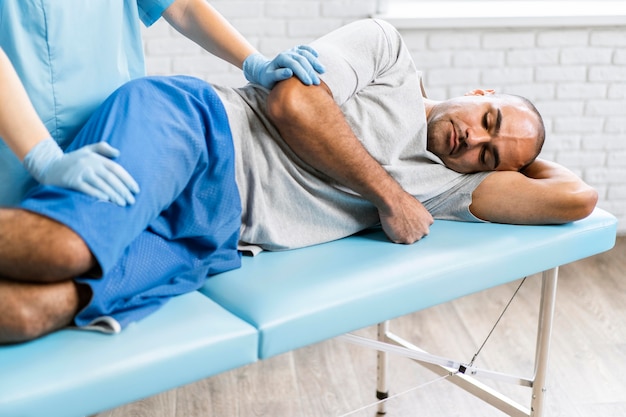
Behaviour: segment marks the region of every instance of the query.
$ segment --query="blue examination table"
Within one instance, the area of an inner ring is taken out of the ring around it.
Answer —
[[[615,242],[617,221],[612,215],[597,208],[590,217],[580,221],[559,226],[525,226],[435,221],[428,237],[412,245],[392,245],[378,229],[333,242],[303,249],[283,252],[265,252],[255,257],[244,257],[242,268],[212,277],[199,291],[175,298],[154,314],[114,335],[67,329],[25,344],[0,347],[0,417],[81,417],[112,408],[235,368],[334,337],[372,347],[379,351],[378,387],[371,387],[383,399],[387,394],[385,367],[387,352],[399,352],[442,374],[455,372],[449,380],[512,416],[541,416],[542,412],[558,267],[611,249]],[[438,363],[437,358],[412,346],[389,331],[388,320],[541,272],[542,283],[535,369],[532,378],[518,382],[531,390],[529,404],[522,405],[484,388],[477,379],[485,371],[450,363]],[[349,335],[351,331],[378,324],[378,339],[371,340]]]

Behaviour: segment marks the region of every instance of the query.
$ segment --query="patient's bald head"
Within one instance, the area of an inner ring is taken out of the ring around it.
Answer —
[[[474,90],[467,95],[439,102],[427,100],[426,107],[428,130],[427,149],[441,159],[446,166],[458,172],[465,173],[499,170],[522,170],[536,159],[542,148],[545,138],[545,129],[541,115],[530,101],[520,96],[505,94],[496,94],[491,90]]]

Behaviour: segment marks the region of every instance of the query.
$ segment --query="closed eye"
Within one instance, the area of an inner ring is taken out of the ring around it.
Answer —
[[[493,126],[492,125],[493,129],[492,136],[497,136],[499,132],[501,126],[502,120],[502,114],[500,109],[497,109],[496,113],[495,122]],[[485,113],[482,119],[482,125],[485,130],[489,131],[491,126],[490,127],[489,120],[489,112]]]
[[[487,150],[485,145],[481,149],[481,151],[479,157],[479,161],[481,165],[486,165],[486,154]]]
[[[500,109],[498,109],[497,112],[495,124],[494,129],[494,136],[497,136],[499,133],[501,127],[502,121],[502,113]]]
[[[488,165],[487,157],[489,156],[488,151],[491,155],[492,165],[489,169],[496,170],[500,163],[499,153],[497,147],[490,147],[486,145],[481,148],[479,156],[479,162],[484,166]]]

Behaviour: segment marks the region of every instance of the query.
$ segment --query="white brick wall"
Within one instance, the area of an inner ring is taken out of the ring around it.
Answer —
[[[402,29],[403,34],[418,67],[423,71],[425,86],[430,97],[441,99],[461,94],[473,88],[494,88],[500,91],[523,95],[533,100],[544,117],[548,132],[547,141],[542,156],[559,162],[580,175],[600,192],[599,206],[613,213],[620,219],[619,234],[626,234],[626,27],[591,27],[498,29],[424,30]],[[376,0],[219,0],[211,2],[262,52],[271,55],[297,44],[309,41],[348,22],[371,15],[376,9]],[[162,20],[144,32],[148,72],[152,74],[187,73],[218,84],[237,86],[245,82],[240,71],[212,57],[176,33]]]
[[[266,55],[270,56],[301,43],[305,43],[351,21],[371,15],[376,11],[376,0],[216,0],[211,2],[254,46]],[[146,63],[149,74],[168,74],[183,73],[193,75],[213,83],[231,86],[241,85],[245,80],[239,70],[211,56],[178,34],[162,18],[151,27],[143,31],[146,54]]]

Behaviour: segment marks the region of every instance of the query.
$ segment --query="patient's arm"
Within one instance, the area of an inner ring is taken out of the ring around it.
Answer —
[[[542,160],[536,160],[523,173],[501,171],[495,172],[486,177],[473,193],[470,209],[474,215],[484,220],[500,223],[527,224],[555,224],[564,223],[581,219],[589,215],[593,210],[597,202],[597,192],[566,168],[554,163]]]
[[[269,95],[268,102],[269,115],[284,139],[294,152],[308,164],[358,193],[375,205],[378,209],[383,229],[389,238],[395,243],[413,243],[427,234],[434,219],[420,202],[404,190],[364,148],[349,126],[326,85],[304,87],[295,77],[277,84]]]

